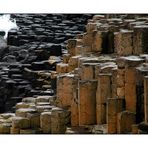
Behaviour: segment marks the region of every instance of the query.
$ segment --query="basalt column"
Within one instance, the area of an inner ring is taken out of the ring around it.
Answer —
[[[106,106],[107,98],[111,97],[111,74],[102,74],[102,73],[98,75],[98,82],[96,96],[96,112],[97,124],[105,124],[106,122]]]
[[[148,25],[140,25],[142,26],[138,25],[140,26],[136,26],[133,28],[134,32],[133,39],[134,50],[134,54],[138,55],[144,53],[148,53],[148,49],[147,51],[148,45],[147,39],[148,35]]]
[[[87,125],[96,124],[96,97],[97,81],[95,80],[80,80],[79,83],[79,103],[78,101],[79,105],[79,125]]]
[[[130,57],[126,57],[125,60],[125,96],[126,106],[126,110],[136,113],[137,109],[136,107],[137,103],[137,99],[136,86],[136,71],[135,67],[142,63],[144,61],[141,58],[133,56],[128,56]]]

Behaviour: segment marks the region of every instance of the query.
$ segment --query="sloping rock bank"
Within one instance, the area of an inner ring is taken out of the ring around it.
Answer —
[[[8,46],[2,47],[0,51],[0,70],[1,68],[0,77],[0,84],[1,82],[0,91],[0,112],[4,112],[15,111],[13,107],[16,103],[21,101],[23,97],[30,97],[38,95],[54,95],[55,86],[56,80],[50,81],[51,77],[51,72],[56,69],[56,64],[61,61],[61,55],[67,52],[65,45],[67,39],[75,37],[76,35],[85,31],[85,25],[87,21],[93,15],[67,15],[57,14],[53,15],[47,14],[12,14],[11,17],[15,19],[18,26],[20,30],[13,30],[13,29],[9,31],[7,40]]]

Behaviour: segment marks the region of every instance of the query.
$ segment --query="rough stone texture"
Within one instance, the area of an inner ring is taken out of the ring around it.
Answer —
[[[135,117],[135,113],[133,113],[128,111],[124,111],[120,113],[118,113],[118,117],[116,118],[118,118],[117,123],[117,133],[120,133],[118,134],[123,133],[128,133],[132,131],[132,125],[135,124],[135,119],[136,121]]]
[[[128,30],[122,30],[117,34],[115,36],[115,50],[116,50],[118,55],[123,56],[131,55],[133,52],[133,47],[132,42],[133,32]]]
[[[67,122],[68,114],[69,114],[68,111],[66,111],[62,109],[58,108],[54,108],[51,113],[51,133],[54,134],[64,134],[66,130],[66,125],[68,121]]]
[[[12,127],[14,128],[18,128],[23,129],[30,128],[30,120],[28,118],[18,117],[13,117],[12,122]]]
[[[108,133],[112,134],[119,133],[136,133],[143,134],[148,133],[146,103],[147,94],[146,85],[146,78],[148,74],[147,35],[147,15],[121,15],[117,14],[101,15],[94,15],[93,18],[88,20],[93,15],[82,15],[42,14],[38,15],[28,14],[13,14],[12,16],[18,20],[19,30],[10,30],[7,41],[9,46],[0,51],[0,85],[0,112],[14,112],[0,114],[0,133],[23,134],[40,134],[44,133],[61,134],[87,133],[98,134]],[[1,36],[4,32],[0,32]]]
[[[40,120],[41,128],[44,134],[45,132],[46,134],[49,133],[51,133],[51,112],[43,112],[42,114],[41,112]]]
[[[98,82],[96,94],[96,112],[97,124],[105,124],[106,122],[106,106],[107,98],[111,97],[111,75],[109,74],[99,74],[98,78]]]
[[[57,85],[58,83],[57,88],[57,97],[56,101],[58,106],[61,107],[67,107],[71,105],[71,103],[73,96],[73,91],[74,79],[74,75],[72,74],[67,74],[63,75],[60,75],[57,79]]]
[[[106,117],[107,115],[107,133],[112,134],[116,134],[117,132],[117,115],[118,113],[123,111],[124,109],[124,99],[108,98],[107,103],[107,112]]]
[[[95,124],[96,122],[96,93],[97,85],[97,81],[81,81],[83,80],[79,81],[79,104],[80,102],[79,107],[79,125],[86,125]]]

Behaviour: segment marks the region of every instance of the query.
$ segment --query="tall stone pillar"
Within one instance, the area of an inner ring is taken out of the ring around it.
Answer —
[[[97,81],[93,80],[85,80],[83,81],[79,81],[79,125],[87,125],[96,124],[96,93],[97,85]]]

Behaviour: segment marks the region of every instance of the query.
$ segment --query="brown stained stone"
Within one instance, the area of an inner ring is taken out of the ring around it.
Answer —
[[[83,45],[77,45],[75,48],[75,56],[80,55],[82,55],[84,51],[85,50]]]
[[[84,125],[95,124],[96,122],[96,93],[97,85],[97,81],[79,81],[79,125]]]
[[[111,97],[114,98],[117,96],[117,68],[113,68],[111,72],[112,74],[111,81],[112,95]]]
[[[89,22],[88,24],[87,22],[86,29],[88,33],[90,33],[95,30],[97,29],[97,23],[95,23]]]
[[[68,52],[71,56],[75,56],[76,54],[76,48],[77,46],[81,46],[83,44],[83,40],[81,39],[69,39],[68,42],[67,46]]]
[[[126,68],[125,71],[125,83],[135,84],[136,82],[136,69],[134,68]]]
[[[116,114],[120,112],[123,111],[124,107],[124,99],[114,98],[108,98],[107,101],[107,115],[111,116],[118,115]]]
[[[116,78],[117,83],[117,87],[124,87],[125,83],[125,79],[123,75],[119,75],[119,73]]]
[[[78,103],[79,105],[78,98],[78,79],[76,78],[74,79],[75,83],[74,84],[76,85],[73,85],[73,98],[71,102],[71,111],[70,109],[71,113],[71,126],[78,126],[79,124],[79,116]]]
[[[126,110],[136,113],[136,105],[137,101],[136,90],[136,85],[135,84],[125,83],[125,96],[126,106]]]
[[[126,97],[125,96],[125,88],[123,87],[117,87],[117,97],[122,98]]]
[[[78,56],[74,56],[70,57],[68,64],[69,65],[68,68],[69,73],[70,72],[79,66],[78,65],[79,58],[81,58],[81,56],[77,55]]]
[[[71,106],[71,126],[78,126],[79,124],[79,117],[78,106],[78,102],[77,102],[73,100]]]
[[[109,134],[113,134],[117,133],[117,113],[118,113],[124,110],[124,101],[123,99],[109,98],[107,101],[107,122],[108,132]]]
[[[62,75],[58,76],[57,81],[57,85],[58,83],[57,88],[57,97],[56,101],[58,106],[62,107],[66,107],[71,105],[71,101],[73,97],[73,91],[74,79],[74,75],[72,74],[65,74],[67,75]]]
[[[115,36],[115,50],[116,50],[118,55],[123,56],[131,55],[133,52],[133,47],[132,42],[133,32],[128,30],[122,30],[117,34]]]
[[[92,51],[92,45],[88,45],[90,46],[86,45],[82,47],[84,48],[82,49],[81,50],[81,54],[84,56],[88,56]]]
[[[70,58],[70,54],[63,54],[63,63],[66,63],[64,64],[68,63],[68,62]]]
[[[92,51],[95,52],[101,52],[102,50],[102,36],[100,32],[98,31],[94,31],[95,36],[94,34],[94,40],[92,44]]]
[[[118,68],[117,70],[117,74],[120,75],[124,76],[125,74],[125,69],[122,69]]]
[[[110,97],[111,97],[111,74],[99,74],[98,77],[98,83],[96,95],[96,102],[99,106],[100,103],[100,105],[106,103],[107,98]]]
[[[96,114],[97,124],[106,124],[106,104],[104,105],[105,104],[98,105],[97,103],[96,108]]]
[[[99,63],[83,63],[79,71],[80,71],[80,79],[83,80],[95,80],[95,66]]]
[[[136,121],[135,117],[135,113],[128,111],[124,111],[120,113],[118,113],[117,122],[117,132],[118,134],[122,134],[132,132],[132,125],[135,124],[135,119]]]
[[[90,32],[92,33],[84,33],[83,36],[83,45],[86,46],[92,46],[94,39],[94,33]],[[91,48],[90,52],[92,50]]]
[[[70,55],[74,56],[75,54],[76,40],[74,39],[69,39],[67,44],[67,48]]]
[[[59,73],[67,73],[68,71],[68,64],[62,63],[58,63],[56,66],[56,72]]]
[[[40,120],[41,130],[42,128],[43,133],[51,133],[51,112],[43,112],[42,114],[41,112]]]

